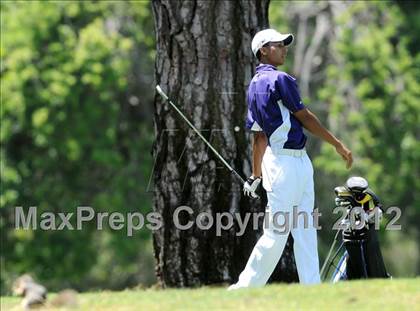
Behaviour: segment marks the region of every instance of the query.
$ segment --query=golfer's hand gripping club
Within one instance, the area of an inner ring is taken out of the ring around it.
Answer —
[[[260,198],[260,197],[257,193],[257,191],[259,187],[261,182],[261,178],[260,177],[250,176],[244,184],[243,189],[245,197],[246,196],[253,198]]]

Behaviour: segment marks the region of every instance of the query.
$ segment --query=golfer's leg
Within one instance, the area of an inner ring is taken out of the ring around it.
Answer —
[[[294,252],[300,283],[305,284],[313,284],[320,283],[319,264],[317,245],[317,232],[313,225],[313,218],[311,214],[314,207],[314,187],[312,175],[310,175],[311,177],[306,184],[302,199],[298,209],[299,212],[304,212],[307,216],[307,226],[305,226],[305,220],[303,215],[298,216],[297,228],[292,228],[291,232],[294,239]]]
[[[249,258],[246,267],[240,275],[238,282],[230,289],[245,287],[255,287],[265,285],[276,266],[283,252],[290,230],[288,218],[284,217],[287,213],[290,215],[293,205],[294,191],[281,191],[282,185],[287,182],[283,177],[279,182],[277,188],[271,192],[267,192],[268,205],[266,210],[268,219],[268,226],[264,226],[264,232],[255,246]]]
[[[269,226],[264,228],[264,232],[252,251],[245,268],[240,275],[238,282],[228,289],[233,289],[245,287],[255,287],[265,285],[277,264],[283,252],[290,230],[288,223],[288,218],[281,217],[288,213],[290,215],[296,194],[294,190],[296,189],[297,180],[291,157],[282,157],[272,161],[267,161],[266,164],[268,171],[273,170],[279,172],[273,181],[272,186],[272,191],[267,191],[268,206],[267,207]]]
[[[268,280],[276,266],[281,256],[287,240],[288,234],[283,234],[274,232],[271,230],[265,230],[263,235],[260,238],[254,248],[248,260],[246,267],[240,275],[238,282],[234,286],[234,288],[253,287],[264,286]]]
[[[305,284],[315,284],[320,282],[319,265],[318,253],[317,248],[317,235],[316,231],[313,227],[311,228],[296,228],[292,229],[292,235],[294,239],[294,254],[299,277],[300,283]],[[310,218],[309,221],[310,227],[312,222]]]

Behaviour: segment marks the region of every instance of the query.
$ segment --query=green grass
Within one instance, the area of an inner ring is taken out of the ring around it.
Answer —
[[[229,292],[224,288],[175,289],[159,290],[154,289],[140,290],[129,290],[118,292],[103,291],[79,294],[78,301],[79,306],[76,310],[108,310],[112,311],[129,310],[197,310],[201,311],[214,310],[277,310],[375,310],[399,310],[420,310],[420,278],[411,279],[378,280],[343,282],[336,284],[323,284],[315,286],[303,286],[298,284],[288,285],[270,285],[263,288],[253,289],[246,289]],[[13,297],[1,297],[1,310],[12,310],[19,304],[20,299]]]

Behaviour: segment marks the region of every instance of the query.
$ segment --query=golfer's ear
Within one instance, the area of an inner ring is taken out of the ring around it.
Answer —
[[[259,49],[261,56],[263,55],[266,56],[268,53],[267,47],[262,47],[261,49],[260,47],[260,51]]]

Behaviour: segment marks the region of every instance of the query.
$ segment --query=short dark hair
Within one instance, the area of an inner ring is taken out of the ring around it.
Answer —
[[[261,62],[261,55],[262,57],[260,50],[258,50],[256,54],[256,56],[259,62],[260,60]],[[261,47],[265,47],[269,46],[270,42],[268,42],[266,43]]]

